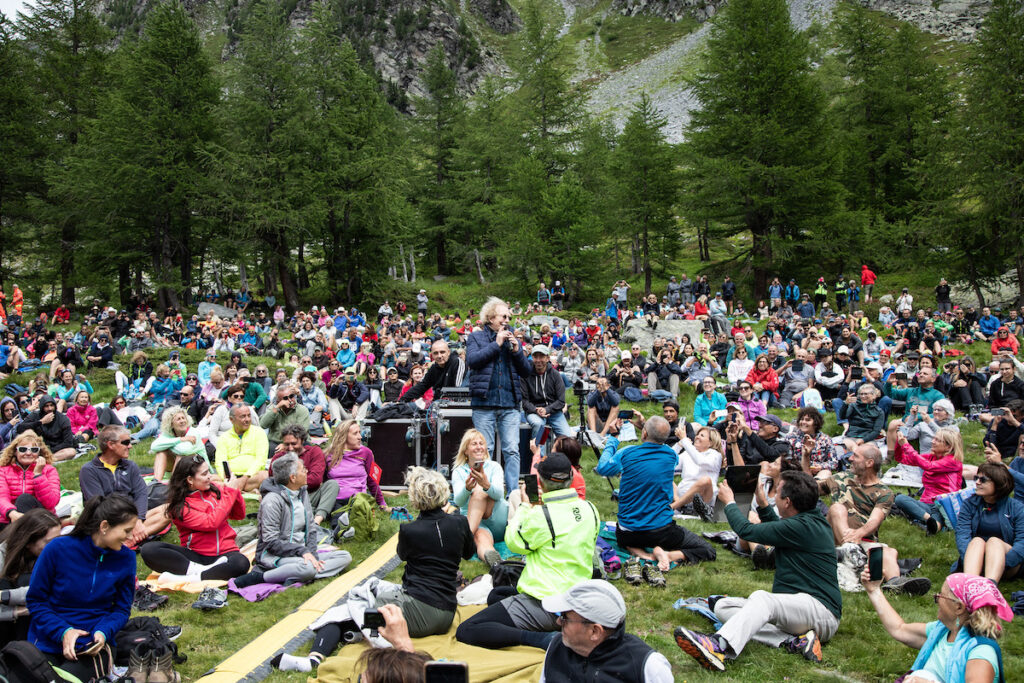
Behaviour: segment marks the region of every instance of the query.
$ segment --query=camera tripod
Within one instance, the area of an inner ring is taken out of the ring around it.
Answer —
[[[580,424],[577,434],[577,441],[580,443],[581,447],[589,445],[599,462],[601,457],[601,452],[591,437],[587,428],[586,409],[586,399],[587,391],[582,385],[582,381],[579,381],[572,387],[577,400],[578,413]],[[618,491],[615,486],[610,477],[604,477],[608,482],[611,489],[611,499],[618,502]]]

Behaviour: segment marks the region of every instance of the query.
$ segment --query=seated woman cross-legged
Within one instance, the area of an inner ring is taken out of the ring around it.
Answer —
[[[239,550],[235,542],[236,532],[229,524],[228,519],[243,519],[246,513],[245,504],[240,491],[241,480],[234,476],[223,486],[216,486],[208,463],[202,455],[183,457],[172,472],[167,498],[167,515],[177,528],[181,546],[155,541],[142,545],[141,554],[144,563],[154,571],[164,573],[163,581],[227,580],[249,572],[250,562]]]
[[[1024,504],[1013,497],[1014,485],[1010,472],[1004,464],[986,462],[978,467],[975,494],[963,502],[956,524],[956,544],[961,556],[950,570],[983,576],[994,582],[1018,576],[1024,561]]]
[[[376,603],[382,615],[392,609],[401,609],[400,615],[407,624],[409,636],[417,638],[446,633],[452,626],[456,609],[457,575],[461,559],[471,558],[475,549],[472,535],[465,517],[444,512],[450,493],[449,484],[439,472],[421,467],[411,467],[406,473],[409,504],[420,513],[416,519],[399,527],[397,552],[398,558],[406,563],[401,587],[376,595]],[[308,658],[284,654],[272,660],[273,665],[283,670],[311,671],[336,649],[343,637],[343,624],[331,621],[326,616],[315,625],[314,643]],[[380,635],[388,637],[383,628]]]
[[[119,493],[88,499],[71,534],[53,539],[43,549],[33,569],[26,602],[31,616],[27,640],[35,644],[51,663],[84,681],[96,680],[110,673],[111,657],[104,653],[104,646],[115,645],[115,637],[128,621],[135,590],[136,574],[136,554],[123,544],[131,537],[138,518],[135,502]]]
[[[504,495],[504,474],[502,466],[491,459],[483,434],[475,429],[469,429],[463,435],[452,473],[453,500],[468,521],[476,543],[478,557],[491,566],[501,562],[501,556],[494,548],[495,543],[504,540],[509,511]]]
[[[963,440],[959,431],[949,428],[941,428],[934,436],[931,442],[931,453],[918,454],[901,432],[896,434],[895,460],[899,463],[920,467],[922,471],[923,492],[919,501],[905,494],[897,494],[893,505],[900,510],[910,519],[924,524],[930,536],[943,529],[943,518],[940,505],[936,501],[937,497],[960,489],[963,479]]]
[[[943,584],[941,592],[934,594],[937,616],[936,621],[907,623],[890,604],[880,588],[881,581],[870,581],[869,570],[865,568],[861,577],[869,598],[888,634],[899,642],[920,651],[909,672],[899,680],[903,683],[943,683],[955,681],[967,681],[971,683],[990,683],[1006,680],[1000,647],[996,640],[1004,632],[999,620],[1010,622],[1014,613],[995,585],[985,578],[961,573],[950,574]]]
[[[344,570],[352,561],[350,553],[344,550],[334,550],[324,553],[317,553],[318,542],[329,533],[316,523],[306,489],[307,471],[306,466],[295,453],[287,453],[274,460],[272,466],[272,478],[261,489],[264,495],[258,514],[258,540],[253,571],[236,579],[235,585],[242,588],[259,583],[286,584],[292,582],[309,582],[315,579],[333,576]]]

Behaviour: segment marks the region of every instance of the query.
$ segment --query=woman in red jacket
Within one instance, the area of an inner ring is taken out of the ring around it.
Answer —
[[[142,546],[141,553],[144,563],[154,571],[171,573],[170,579],[183,581],[226,580],[243,575],[250,570],[250,562],[239,550],[235,541],[236,533],[227,520],[245,518],[246,510],[239,488],[241,481],[234,476],[222,488],[213,483],[213,476],[204,456],[199,455],[182,458],[175,467],[170,480],[167,501],[167,513],[178,530],[181,546],[161,542],[151,542]]]
[[[746,378],[751,384],[758,396],[767,406],[771,406],[778,397],[779,379],[777,373],[772,367],[767,355],[761,354],[755,361],[754,367],[750,370]]]
[[[34,508],[44,508],[54,513],[60,497],[60,483],[58,473],[53,464],[52,453],[41,438],[31,431],[26,431],[15,438],[4,450],[0,456],[0,524],[12,523],[25,512]]]

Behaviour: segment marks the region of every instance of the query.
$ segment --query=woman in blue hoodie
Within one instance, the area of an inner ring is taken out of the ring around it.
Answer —
[[[153,404],[162,404],[171,399],[179,392],[184,385],[184,379],[180,377],[175,378],[171,376],[171,372],[169,366],[161,363],[157,366],[148,389]]]
[[[136,562],[135,552],[123,545],[131,535],[137,520],[136,504],[122,494],[90,498],[70,535],[60,537],[47,544],[34,566],[26,602],[32,616],[27,639],[37,646],[53,664],[86,681],[96,679],[106,674],[109,661],[102,653],[129,619],[135,588]]]

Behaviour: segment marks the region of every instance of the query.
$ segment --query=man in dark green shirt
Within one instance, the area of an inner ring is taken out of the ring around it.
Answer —
[[[821,643],[829,640],[837,631],[842,609],[832,531],[827,521],[817,510],[818,486],[813,477],[803,472],[784,472],[776,503],[778,514],[768,505],[761,486],[757,486],[759,524],[751,523],[735,503],[733,493],[726,482],[720,483],[718,497],[725,505],[725,513],[732,528],[741,538],[750,542],[774,546],[776,569],[772,592],[757,590],[747,598],[721,598],[713,606],[716,615],[724,624],[715,634],[703,634],[681,627],[675,629],[676,643],[708,670],[725,671],[725,660],[737,658],[751,639],[773,647],[786,647],[813,662],[821,662]]]

